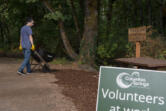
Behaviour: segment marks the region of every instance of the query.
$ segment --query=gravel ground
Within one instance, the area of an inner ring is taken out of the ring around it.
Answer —
[[[53,74],[48,73],[36,72],[30,75],[22,76],[17,75],[16,73],[17,69],[21,63],[22,62],[15,59],[7,58],[0,58],[0,111],[80,111],[76,107],[72,98],[63,94],[64,90],[64,87],[63,87],[58,84],[55,83],[59,81],[56,77],[56,72],[52,72]],[[58,72],[57,70],[58,74],[60,71]]]

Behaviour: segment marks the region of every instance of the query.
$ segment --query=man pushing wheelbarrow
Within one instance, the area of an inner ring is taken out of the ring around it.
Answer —
[[[31,50],[35,51],[33,50],[35,50],[34,42],[33,44],[32,30],[31,28],[34,24],[34,20],[32,18],[28,18],[26,21],[26,24],[21,28],[20,33],[20,44],[19,49],[22,50],[23,50],[24,58],[24,59],[20,67],[17,72],[18,74],[22,75],[26,74],[30,74],[32,73],[31,68],[30,60],[31,54]],[[24,73],[24,69],[26,66],[27,71],[28,72]]]

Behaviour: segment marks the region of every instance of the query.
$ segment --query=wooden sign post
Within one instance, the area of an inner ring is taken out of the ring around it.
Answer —
[[[141,26],[143,27],[129,28],[128,33],[128,38],[129,42],[135,42],[136,44],[136,58],[139,58],[141,54],[140,53],[140,49],[141,47],[140,42],[146,40],[146,26]]]
[[[141,47],[140,42],[136,42],[136,58],[139,58],[140,56],[140,49]]]

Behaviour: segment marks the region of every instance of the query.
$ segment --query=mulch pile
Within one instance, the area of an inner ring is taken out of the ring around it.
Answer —
[[[63,87],[63,94],[68,97],[72,98],[78,110],[79,111],[95,111],[96,107],[97,94],[98,82],[98,75],[97,73],[81,71],[69,70],[60,70],[55,73],[55,75],[58,80],[56,83],[57,84],[62,87]]]

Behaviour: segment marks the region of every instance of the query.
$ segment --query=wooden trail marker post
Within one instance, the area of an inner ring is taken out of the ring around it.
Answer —
[[[145,41],[146,39],[146,28],[147,30],[146,26],[141,26],[143,27],[129,28],[128,31],[128,38],[129,42],[135,42],[136,44],[136,58],[139,58],[140,56],[140,50],[141,46],[140,43],[141,41]]]

